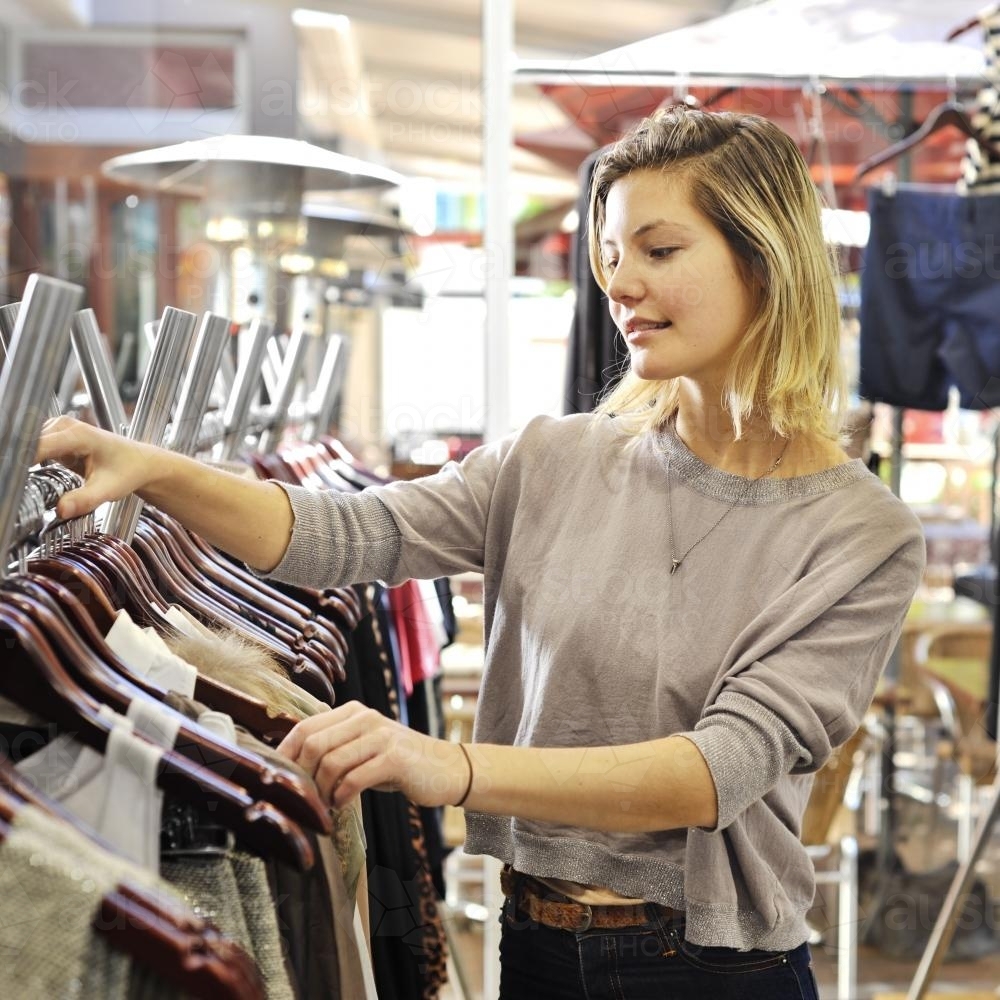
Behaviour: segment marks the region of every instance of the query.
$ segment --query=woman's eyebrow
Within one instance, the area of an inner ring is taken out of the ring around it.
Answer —
[[[656,219],[641,225],[632,232],[631,239],[635,240],[652,231],[661,229],[679,236],[689,236],[694,235],[694,230],[685,224],[664,219]],[[602,240],[602,246],[615,246],[616,241],[606,238]]]
[[[657,219],[641,225],[634,230],[632,234],[633,239],[638,238],[655,229],[663,229],[673,231],[685,235],[692,234],[694,231],[688,226],[682,223],[671,221],[664,219]]]

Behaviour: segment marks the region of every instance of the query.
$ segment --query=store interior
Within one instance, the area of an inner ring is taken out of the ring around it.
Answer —
[[[817,776],[802,831],[819,883],[809,919],[815,974],[823,1000],[1000,996],[1000,779],[997,768],[1000,409],[1000,235],[987,220],[973,238],[958,237],[943,218],[1000,220],[1000,7],[977,0],[629,0],[614,5],[514,0],[348,0],[326,3],[137,0],[0,0],[0,541],[4,549],[0,628],[10,659],[0,679],[0,997],[162,996],[489,1000],[499,988],[499,861],[465,853],[462,809],[416,807],[398,793],[369,792],[333,819],[310,782],[283,771],[274,748],[297,721],[352,698],[434,737],[470,742],[484,660],[484,588],[482,575],[314,590],[263,581],[137,497],[105,505],[87,519],[59,520],[53,508],[80,480],[62,467],[32,464],[44,420],[63,414],[253,477],[354,494],[386,481],[418,479],[524,427],[533,416],[589,413],[622,372],[628,353],[588,263],[586,225],[590,179],[599,153],[645,116],[670,105],[763,115],[795,139],[822,200],[824,234],[838,270],[842,357],[850,383],[850,451],[918,516],[926,538],[927,568],[863,725]],[[876,252],[896,261],[898,282],[865,268]],[[242,665],[254,649],[275,667]]]

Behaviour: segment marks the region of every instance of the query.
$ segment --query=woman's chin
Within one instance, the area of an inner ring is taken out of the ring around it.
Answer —
[[[675,367],[654,362],[647,357],[643,357],[643,352],[638,352],[631,357],[631,371],[638,378],[645,381],[662,381],[675,378],[684,373]]]

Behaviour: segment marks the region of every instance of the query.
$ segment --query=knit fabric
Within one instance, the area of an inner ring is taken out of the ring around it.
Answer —
[[[19,808],[9,836],[0,844],[0,996],[29,1000],[85,1000],[99,997],[103,1000],[127,1000],[131,960],[111,946],[110,939],[94,932],[92,924],[103,897],[123,881],[163,897],[174,909],[181,903],[168,887],[151,875],[101,849],[69,825],[44,814],[29,805]],[[179,998],[179,992],[161,982],[150,998]]]
[[[486,654],[475,741],[522,746],[577,747],[634,744],[681,733],[697,746],[710,768],[718,796],[718,827],[620,834],[476,813],[467,814],[467,852],[492,854],[529,874],[590,884],[687,911],[686,937],[697,945],[786,950],[807,939],[805,916],[814,896],[814,870],[798,836],[814,772],[858,729],[923,570],[924,546],[919,521],[859,460],[803,477],[751,481],[707,466],[669,430],[634,441],[611,417],[587,415],[535,419],[518,434],[484,448],[424,479],[368,489],[358,497],[318,495],[286,485],[295,517],[292,538],[275,574],[315,586],[342,585],[332,566],[365,580],[380,574],[389,584],[474,570],[484,573]],[[673,576],[670,511],[676,543],[682,552],[704,535]],[[395,539],[373,512],[379,502],[392,514],[398,534]],[[618,784],[625,810],[637,788]],[[365,526],[375,523],[376,537],[366,547]],[[339,552],[361,554],[345,562]]]

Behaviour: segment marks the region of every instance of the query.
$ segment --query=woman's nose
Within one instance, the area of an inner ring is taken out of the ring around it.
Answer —
[[[643,285],[634,268],[624,261],[620,261],[613,272],[607,286],[607,293],[610,300],[617,302],[633,301],[641,297],[643,290]]]

